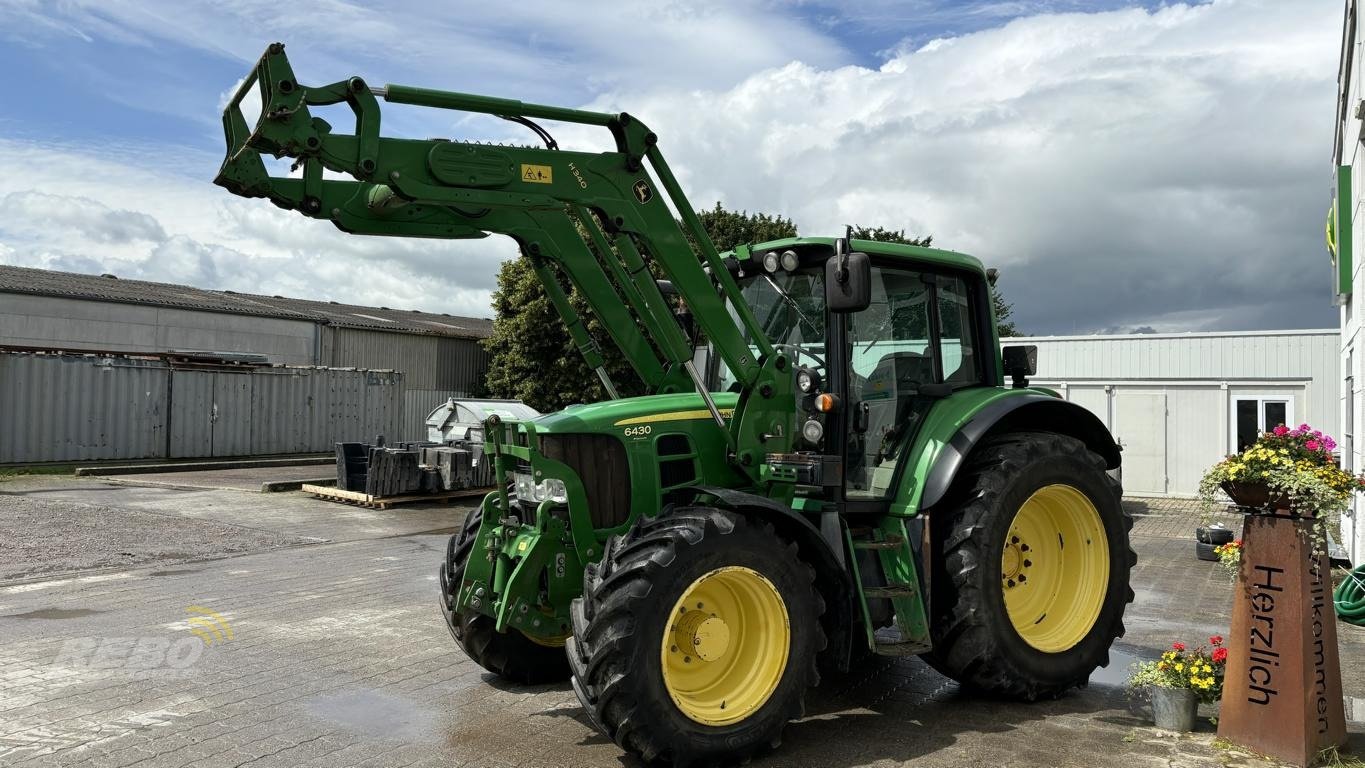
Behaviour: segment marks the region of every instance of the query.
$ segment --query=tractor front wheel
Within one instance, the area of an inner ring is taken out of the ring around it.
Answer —
[[[630,531],[609,541],[601,561],[586,568],[584,596],[572,604],[573,633],[567,647],[576,693],[597,726],[619,745],[648,761],[661,760],[677,765],[738,761],[778,745],[785,723],[802,715],[805,690],[817,682],[816,656],[826,643],[819,621],[825,605],[814,586],[814,570],[798,558],[796,545],[779,537],[772,527],[725,510],[695,506],[675,508],[637,523]]]
[[[924,658],[939,671],[970,687],[1025,700],[1057,695],[1074,686],[1084,684],[1097,666],[1106,665],[1111,642],[1123,634],[1122,615],[1133,596],[1128,577],[1136,558],[1128,543],[1132,519],[1122,510],[1119,485],[1107,476],[1103,459],[1074,438],[1052,433],[1025,432],[996,437],[975,450],[944,503],[931,511],[933,581],[931,634],[935,648]]]
[[[470,512],[461,530],[450,538],[445,559],[439,573],[441,609],[446,624],[453,637],[469,657],[485,669],[512,682],[529,685],[560,682],[570,675],[563,647],[538,642],[516,630],[497,632],[493,618],[478,612],[461,612],[456,609],[458,592],[464,577],[465,566],[473,548],[481,523],[481,509],[477,508]]]

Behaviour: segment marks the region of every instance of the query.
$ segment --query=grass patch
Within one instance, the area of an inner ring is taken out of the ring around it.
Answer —
[[[1365,761],[1359,757],[1351,754],[1341,752],[1339,748],[1333,747],[1318,753],[1313,764],[1327,768],[1365,768]]]

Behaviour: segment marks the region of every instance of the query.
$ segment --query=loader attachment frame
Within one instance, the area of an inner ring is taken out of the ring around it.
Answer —
[[[756,484],[772,478],[764,469],[766,455],[790,452],[796,411],[788,358],[767,339],[657,146],[657,136],[633,116],[562,108],[483,96],[394,85],[373,88],[358,76],[319,87],[298,82],[279,42],[268,48],[222,114],[228,153],[214,182],[243,197],[266,197],[277,206],[330,222],[347,233],[466,240],[494,233],[512,236],[530,262],[582,355],[615,397],[616,388],[605,372],[602,354],[568,299],[561,276],[580,293],[648,390],[657,393],[697,390],[728,439],[733,460]],[[380,101],[498,116],[530,127],[548,143],[546,147],[507,146],[432,139],[401,139],[381,136]],[[692,363],[693,345],[658,286],[650,266],[656,267],[686,301],[696,322],[742,388],[732,421],[724,420]],[[607,128],[616,151],[595,153],[560,150],[533,118]],[[338,133],[308,109],[346,103],[355,117],[354,134]],[[271,175],[263,155],[294,160],[292,175]],[[351,177],[343,180],[326,177],[325,170]]]

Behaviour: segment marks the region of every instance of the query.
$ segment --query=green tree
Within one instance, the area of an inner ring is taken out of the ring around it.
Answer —
[[[492,397],[519,399],[542,411],[554,411],[574,403],[599,401],[607,397],[595,373],[589,369],[574,346],[528,260],[519,258],[502,263],[493,297],[494,321],[491,336],[483,342],[491,358],[485,385]],[[797,228],[790,219],[761,213],[727,211],[718,202],[714,208],[698,213],[702,226],[719,250],[728,250],[737,245],[797,236]],[[614,385],[623,396],[642,394],[641,383],[579,294],[571,290],[570,299],[601,350]]]
[[[1005,300],[995,284],[991,284],[991,293],[995,314],[997,330],[1000,338],[1012,337],[1026,335],[1018,330],[1015,323],[1010,319],[1013,314],[1013,305]]]
[[[702,226],[719,251],[728,251],[738,245],[764,242],[798,236],[797,227],[790,219],[761,213],[736,212],[725,210],[718,201],[712,209],[698,213]]]

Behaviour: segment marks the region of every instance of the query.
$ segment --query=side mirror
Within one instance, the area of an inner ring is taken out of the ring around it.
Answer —
[[[841,257],[837,255],[826,261],[825,278],[826,305],[829,311],[836,313],[849,313],[861,311],[870,305],[871,295],[871,272],[870,259],[866,253],[858,252],[850,252]]]
[[[1010,345],[1002,348],[1003,367],[1005,373],[1011,377],[1015,388],[1022,388],[1028,386],[1028,377],[1036,374],[1037,354],[1037,345]]]

